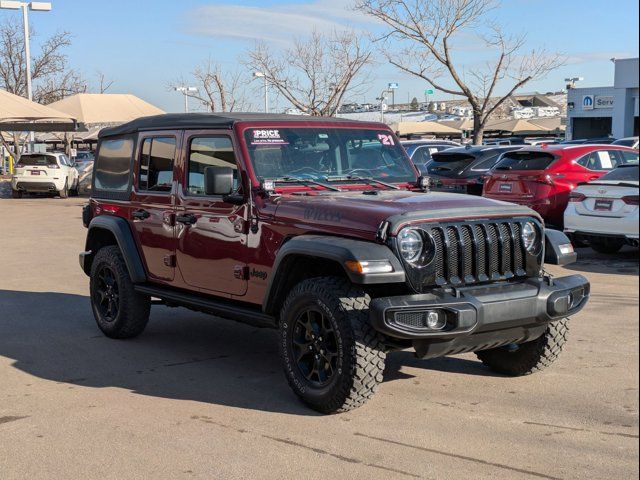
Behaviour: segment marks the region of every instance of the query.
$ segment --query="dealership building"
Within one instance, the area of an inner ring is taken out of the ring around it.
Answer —
[[[615,60],[615,68],[614,85],[610,87],[580,88],[573,88],[568,91],[567,102],[567,124],[566,135],[567,139],[593,138],[611,136],[615,138],[622,138],[638,135],[639,89],[639,58]]]

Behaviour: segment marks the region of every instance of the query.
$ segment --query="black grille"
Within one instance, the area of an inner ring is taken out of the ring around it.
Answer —
[[[435,285],[453,285],[478,283],[494,280],[508,279],[517,276],[526,276],[526,258],[521,238],[521,226],[519,222],[486,222],[471,224],[439,225],[425,228],[433,238],[435,249]]]

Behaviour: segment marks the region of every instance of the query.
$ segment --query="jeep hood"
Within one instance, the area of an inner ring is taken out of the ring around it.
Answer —
[[[522,216],[530,216],[541,219],[535,212],[526,207],[482,197],[440,192],[423,193],[419,192],[386,190],[366,193],[360,191],[305,195],[283,195],[277,199],[276,222],[295,226],[306,232],[320,232],[325,231],[347,236],[360,236],[369,237],[376,232],[382,222],[388,221],[390,225],[388,232],[394,236],[405,224],[424,222],[449,221],[476,218],[488,218]]]

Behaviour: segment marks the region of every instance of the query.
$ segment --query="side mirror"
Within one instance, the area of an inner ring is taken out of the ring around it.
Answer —
[[[563,232],[557,230],[547,229],[545,231],[545,264],[562,265],[567,265],[576,262],[577,258],[577,254],[574,250],[573,246],[570,240]]]
[[[229,167],[210,166],[205,168],[204,174],[205,192],[206,195],[221,195],[223,196],[231,194],[233,190],[233,169]]]

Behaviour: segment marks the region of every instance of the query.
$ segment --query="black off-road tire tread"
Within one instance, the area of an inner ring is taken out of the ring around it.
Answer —
[[[290,305],[298,295],[309,293],[319,296],[336,315],[339,321],[349,321],[351,328],[345,330],[351,334],[351,338],[345,338],[345,343],[352,343],[354,351],[344,353],[351,356],[352,361],[350,374],[344,375],[342,383],[336,385],[332,400],[319,404],[310,403],[297,389],[285,368],[285,373],[288,383],[304,402],[321,413],[330,414],[347,412],[363,405],[374,395],[383,378],[385,368],[386,352],[383,335],[373,329],[369,322],[369,310],[370,296],[346,280],[338,277],[320,277],[305,280],[296,285],[288,296],[281,309],[283,314],[288,310]]]
[[[514,377],[530,375],[551,366],[561,353],[568,338],[569,328],[569,319],[566,318],[549,324],[544,334],[536,340],[520,345],[519,351],[510,352],[503,348],[498,348],[476,352],[476,356],[487,366],[498,373]]]
[[[105,328],[98,319],[98,314],[94,311],[94,315],[99,328],[107,337],[115,339],[124,339],[133,338],[141,334],[145,329],[149,319],[151,302],[149,297],[136,292],[133,283],[130,278],[125,262],[118,246],[105,246],[98,251],[92,264],[91,275],[91,283],[95,277],[99,265],[104,262],[110,264],[116,272],[118,279],[119,294],[121,301],[118,317],[113,323],[115,328]]]

